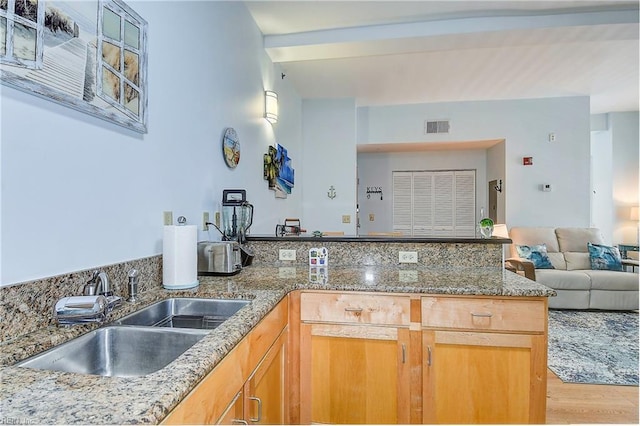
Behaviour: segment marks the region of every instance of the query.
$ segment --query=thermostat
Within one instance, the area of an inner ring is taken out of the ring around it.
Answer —
[[[552,185],[550,184],[542,184],[541,186],[541,190],[545,192],[551,192],[552,190]]]

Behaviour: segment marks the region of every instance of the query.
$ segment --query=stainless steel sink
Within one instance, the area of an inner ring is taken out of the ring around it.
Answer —
[[[205,329],[210,330],[217,327],[243,307],[250,303],[250,300],[230,299],[180,298],[170,298],[151,305],[133,313],[115,322],[116,324],[142,326]]]
[[[207,330],[179,329],[164,329],[145,327],[108,326],[88,333],[16,364],[21,367],[106,376],[130,377],[147,375],[163,368],[208,334]]]

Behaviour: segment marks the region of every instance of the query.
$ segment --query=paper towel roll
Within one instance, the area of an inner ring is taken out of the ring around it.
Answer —
[[[199,285],[197,277],[197,227],[193,225],[174,226],[164,226],[163,247],[163,286],[167,289],[185,289],[195,287]]]

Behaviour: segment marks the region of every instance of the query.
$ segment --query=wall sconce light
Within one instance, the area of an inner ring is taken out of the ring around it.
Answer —
[[[502,179],[501,181],[500,179],[498,184],[494,186],[494,188],[496,191],[501,193],[502,191]]]
[[[276,92],[270,91],[265,91],[265,113],[264,118],[272,124],[277,123],[278,119],[278,96]]]

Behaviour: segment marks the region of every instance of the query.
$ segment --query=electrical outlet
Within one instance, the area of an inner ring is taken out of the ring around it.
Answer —
[[[399,263],[417,263],[418,261],[418,256],[416,251],[399,251]]]
[[[209,212],[203,212],[203,223],[202,223],[204,232],[209,230],[209,224],[208,226],[209,218]]]
[[[349,215],[343,215],[342,218],[342,223],[343,223],[347,224],[351,222],[351,216]]]
[[[163,224],[167,226],[173,224],[173,215],[172,211],[164,211],[163,214]]]
[[[295,261],[296,259],[296,250],[294,249],[279,249],[279,260],[288,260]]]
[[[220,227],[220,222],[221,218],[220,216],[220,212],[216,211],[218,212],[215,212],[215,224],[219,229]]]

